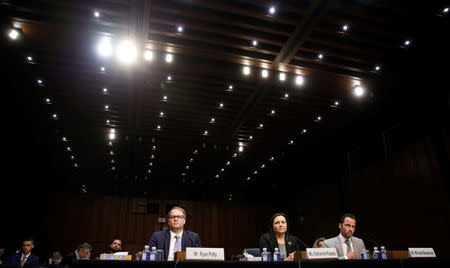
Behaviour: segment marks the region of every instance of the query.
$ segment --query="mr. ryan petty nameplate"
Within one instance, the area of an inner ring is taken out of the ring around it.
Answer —
[[[206,260],[223,261],[225,260],[224,255],[224,248],[199,248],[187,247],[186,250],[186,260]]]

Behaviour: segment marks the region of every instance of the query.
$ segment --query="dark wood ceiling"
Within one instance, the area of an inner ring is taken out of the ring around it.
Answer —
[[[404,59],[419,47],[417,33],[431,23],[447,23],[448,17],[443,12],[445,1],[429,2],[349,0],[332,1],[318,0],[253,1],[249,0],[137,0],[69,1],[44,0],[40,1],[1,1],[2,23],[5,27],[15,26],[22,29],[24,35],[17,40],[3,40],[12,54],[8,59],[15,62],[22,78],[18,84],[30,92],[25,95],[33,99],[34,132],[52,133],[44,138],[46,144],[58,157],[49,165],[77,178],[95,174],[96,180],[79,179],[81,184],[115,185],[115,191],[127,184],[135,192],[151,192],[149,185],[160,184],[226,185],[230,187],[257,181],[260,174],[277,160],[286,148],[294,147],[299,150],[314,138],[345,131],[359,115],[361,107],[375,101],[378,92],[383,92],[393,75],[404,67]],[[137,47],[137,59],[130,65],[119,63],[114,56],[101,58],[95,48],[104,36],[111,37],[113,50],[117,49],[121,40],[131,39]],[[368,89],[366,95],[358,100],[351,91],[356,82]],[[153,60],[149,63],[142,58],[145,49],[153,51]],[[116,131],[116,139],[109,146],[108,135],[112,128]],[[303,75],[305,82],[300,87],[294,83],[296,75]],[[164,61],[167,52],[174,56],[171,64]],[[251,75],[243,75],[243,66],[251,67]],[[261,78],[262,69],[268,70],[268,78]],[[286,81],[279,81],[280,72],[286,73]],[[269,13],[271,5],[277,10],[273,15]],[[409,39],[412,45],[405,47],[404,41]],[[238,152],[240,142],[244,152]],[[28,62],[26,56],[32,56],[33,60]],[[51,117],[57,113],[57,121]]]

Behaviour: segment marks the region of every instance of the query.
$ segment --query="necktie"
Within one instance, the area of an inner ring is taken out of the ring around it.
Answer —
[[[181,250],[181,244],[180,237],[178,235],[174,237],[176,238],[176,239],[174,247],[174,252],[182,251]]]
[[[351,247],[350,240],[348,239],[346,239],[345,242],[347,246],[347,254],[351,251]]]
[[[21,267],[23,267],[26,261],[27,258],[24,254],[21,259]]]

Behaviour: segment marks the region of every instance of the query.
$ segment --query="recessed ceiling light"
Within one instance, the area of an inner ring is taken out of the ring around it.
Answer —
[[[185,168],[185,169],[189,169],[190,168],[188,164]]]
[[[230,91],[233,90],[233,85],[230,84],[228,87],[229,92]]]
[[[168,96],[166,95],[164,95],[162,99],[164,100],[162,101],[167,101],[168,100]]]
[[[178,26],[177,29],[178,32],[181,33],[182,33],[184,29],[183,30],[183,26]]]
[[[120,43],[118,48],[117,51],[117,55],[120,62],[127,64],[134,62],[137,56],[137,51],[136,46],[133,42],[129,40],[125,40]]]
[[[161,126],[159,125],[157,125],[156,129],[159,130],[161,129]]]
[[[94,11],[94,17],[99,18],[100,17],[100,13],[98,11]]]
[[[288,99],[289,98],[289,94],[287,93],[286,92],[283,96],[284,99]]]
[[[239,152],[243,152],[244,149],[243,146],[239,146],[238,149]]]
[[[169,53],[167,53],[165,57],[165,61],[168,63],[171,63],[173,60],[173,55]]]
[[[340,104],[340,102],[336,100],[333,102],[334,106],[339,106]]]
[[[320,53],[317,55],[317,57],[319,60],[323,60],[324,56],[324,54]]]
[[[231,164],[230,161],[227,161],[226,164],[227,166]]]
[[[41,85],[43,84],[43,81],[40,79],[38,79],[37,82],[40,86]]]
[[[381,70],[381,66],[377,65],[374,67],[374,70],[378,72],[379,71]]]
[[[411,40],[405,40],[403,44],[406,48],[407,47],[411,45]]]
[[[73,160],[76,158],[74,157],[76,156],[72,155],[69,157]]]
[[[249,181],[251,180],[251,177],[247,177],[246,180]]]
[[[285,81],[286,77],[286,74],[284,73],[280,73],[279,76],[279,80],[281,81]]]
[[[243,74],[245,75],[249,75],[250,73],[250,67],[248,66],[244,66],[243,69]]]
[[[78,168],[80,166],[76,163],[75,162],[73,166],[76,168]]]
[[[216,120],[213,116],[210,120],[210,123],[215,123]]]
[[[301,134],[306,134],[308,130],[305,128],[303,130],[302,128]]]
[[[144,59],[147,61],[152,61],[153,59],[153,52],[150,50],[145,50],[144,55]]]
[[[259,123],[258,128],[262,129],[264,127],[263,123]]]
[[[224,168],[223,167],[220,171],[220,172],[224,172]]]
[[[106,120],[106,124],[110,124],[110,120]]]
[[[51,102],[50,98],[45,98],[44,100],[46,104],[51,104]]]
[[[267,78],[269,74],[268,71],[269,70],[263,69],[261,72],[262,79],[263,78]]]
[[[33,60],[34,59],[30,56],[26,56],[28,57],[26,58],[28,62],[32,62]]]
[[[203,133],[203,135],[206,135],[204,136],[208,135],[208,130],[205,130]]]
[[[257,40],[253,40],[252,43],[252,45],[256,47],[258,45],[258,41]]]
[[[103,91],[104,93],[108,93],[108,89],[107,88],[103,88]]]
[[[112,46],[111,39],[112,38],[104,36],[106,37],[102,37],[97,46],[97,50],[98,54],[102,57],[107,57],[111,55],[112,53]]]
[[[100,71],[103,72],[107,71],[106,70],[106,68],[102,66],[101,68],[100,66]]]
[[[66,147],[66,151],[71,151],[71,147]]]
[[[172,80],[172,78],[169,74],[169,76],[167,76],[167,80],[170,81]]]
[[[112,159],[111,158],[110,163],[114,164],[116,162],[114,161],[116,160]]]
[[[447,7],[445,8],[441,11],[445,14],[447,14],[449,12],[449,8]]]
[[[293,144],[294,142],[295,141],[291,140],[290,139],[289,144]]]
[[[14,40],[18,39],[22,32],[22,30],[18,28],[12,28],[14,29],[10,29],[8,33],[8,37],[13,40]]]
[[[275,115],[276,111],[272,109],[270,112],[271,115]]]
[[[299,85],[303,85],[304,81],[304,77],[300,75],[297,75],[295,79],[295,81],[296,85],[301,86]]]
[[[114,132],[110,132],[108,136],[109,140],[114,140],[116,138],[116,134]]]
[[[52,118],[56,120],[57,118],[58,120],[58,116],[55,112],[53,115],[52,113]]]
[[[216,173],[215,178],[219,178],[219,175],[217,174]]]
[[[224,103],[220,102],[222,103],[219,103],[219,108],[223,108],[224,107]]]
[[[265,164],[263,164],[262,163],[261,168],[265,168]]]
[[[318,115],[317,117],[316,115],[316,121],[321,121],[323,119],[322,116]]]
[[[109,105],[105,105],[104,108],[106,110],[110,109],[109,108]]]
[[[159,114],[160,117],[164,117],[165,113],[164,115],[164,112],[161,111]]]
[[[62,137],[62,139],[60,139],[64,142],[67,142],[67,138],[66,137]]]
[[[269,158],[269,161],[273,161],[275,158],[273,156]]]
[[[272,15],[274,15],[276,12],[276,10],[274,6],[271,6],[269,9],[269,13]]]
[[[237,157],[237,153],[233,153],[232,157],[235,157],[233,158]]]
[[[259,172],[256,170],[252,173],[255,175]]]
[[[365,90],[362,86],[358,85],[354,87],[353,90],[353,94],[357,97],[361,97],[365,94]]]
[[[249,136],[249,140],[253,140],[253,136]]]
[[[347,32],[349,29],[349,25],[345,24],[344,24],[341,29],[343,30],[341,31]]]

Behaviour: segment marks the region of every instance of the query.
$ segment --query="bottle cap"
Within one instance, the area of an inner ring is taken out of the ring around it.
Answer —
[[[267,248],[263,248],[263,251],[267,251]]]
[[[149,248],[149,245],[145,245],[144,248],[147,249]]]
[[[152,247],[152,250],[156,250],[156,247]]]
[[[275,251],[276,251],[280,250],[276,247],[275,249],[274,247]]]

